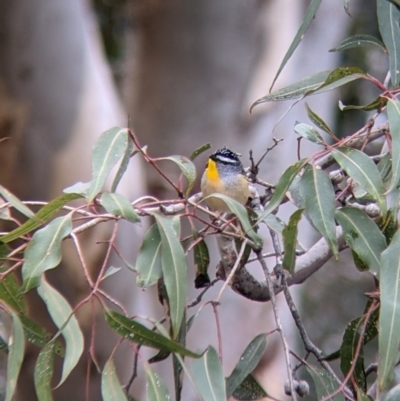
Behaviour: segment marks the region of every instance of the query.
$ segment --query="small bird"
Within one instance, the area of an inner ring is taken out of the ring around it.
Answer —
[[[225,147],[210,155],[204,172],[201,181],[201,188],[203,196],[206,197],[212,194],[217,193],[226,195],[243,205],[246,204],[250,195],[249,183],[244,174],[244,169],[238,155]],[[210,209],[220,212],[231,212],[225,202],[217,198],[209,198],[204,201]]]

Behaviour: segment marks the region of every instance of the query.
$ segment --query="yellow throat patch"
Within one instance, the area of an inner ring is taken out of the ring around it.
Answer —
[[[206,176],[209,181],[219,181],[219,175],[216,163],[211,159],[210,158],[207,164]]]

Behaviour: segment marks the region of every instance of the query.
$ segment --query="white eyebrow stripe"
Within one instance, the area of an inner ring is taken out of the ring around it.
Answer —
[[[238,161],[228,157],[225,157],[221,155],[216,155],[216,158],[220,161],[226,163],[233,164],[237,164]]]

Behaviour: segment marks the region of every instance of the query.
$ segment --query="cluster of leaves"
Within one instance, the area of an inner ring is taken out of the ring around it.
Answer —
[[[357,67],[342,67],[331,71],[317,73],[259,99],[252,107],[270,101],[300,99],[336,88],[357,79],[367,80],[378,88],[381,95],[366,106],[341,106],[342,110],[354,108],[377,113],[353,136],[341,140],[317,114],[307,106],[308,116],[317,128],[305,123],[296,123],[294,130],[299,136],[322,146],[319,152],[288,167],[276,185],[265,208],[250,219],[247,209],[231,199],[218,194],[240,221],[240,227],[225,220],[222,227],[204,219],[204,213],[216,217],[196,202],[196,196],[190,196],[196,176],[193,160],[209,147],[201,147],[189,157],[177,156],[156,159],[151,158],[129,129],[113,128],[102,134],[94,146],[92,154],[92,180],[88,183],[78,183],[66,189],[65,194],[48,203],[35,213],[5,188],[0,187],[0,194],[5,202],[0,209],[0,218],[17,223],[17,227],[0,237],[0,256],[2,261],[0,289],[0,306],[10,316],[12,329],[9,340],[1,339],[1,349],[8,354],[6,401],[12,400],[23,359],[26,340],[41,348],[36,364],[34,377],[37,395],[40,400],[51,400],[54,356],[63,357],[63,368],[58,385],[63,383],[77,364],[84,350],[83,335],[75,313],[94,297],[103,305],[105,322],[119,335],[131,343],[136,357],[140,358],[140,346],[151,347],[159,353],[148,361],[141,359],[147,378],[147,399],[166,400],[170,398],[166,386],[149,365],[172,355],[176,380],[176,398],[180,399],[182,369],[202,400],[223,400],[232,396],[239,400],[258,399],[267,395],[251,374],[266,349],[267,334],[258,334],[246,348],[230,376],[225,379],[217,352],[211,346],[199,353],[185,348],[185,340],[197,313],[187,318],[189,307],[198,305],[207,289],[209,256],[204,236],[223,234],[249,246],[259,254],[263,244],[255,228],[263,223],[283,238],[284,250],[275,249],[277,260],[294,278],[296,274],[298,223],[303,215],[322,236],[337,259],[345,243],[351,250],[357,267],[372,274],[377,282],[377,293],[368,301],[363,315],[348,324],[338,353],[344,380],[338,381],[322,362],[322,369],[302,360],[313,380],[320,400],[369,399],[363,347],[378,336],[377,399],[389,401],[399,398],[400,386],[391,387],[395,367],[399,359],[400,329],[400,236],[397,219],[400,196],[400,103],[396,100],[399,84],[400,37],[399,32],[400,11],[395,4],[386,0],[377,0],[379,25],[383,41],[363,35],[347,39],[335,50],[344,50],[363,45],[379,46],[389,56],[391,88]],[[109,301],[115,302],[100,287],[102,281],[120,269],[108,266],[109,255],[116,250],[115,237],[121,218],[135,224],[142,220],[141,216],[153,217],[154,224],[146,231],[134,266],[125,264],[137,273],[137,285],[143,288],[158,284],[160,296],[166,311],[166,319],[158,323],[149,318],[145,325],[129,317],[123,305],[119,305],[121,314],[109,308]],[[177,192],[178,198],[169,202],[144,199],[131,202],[116,191],[131,157],[139,152]],[[46,281],[46,271],[59,267],[62,257],[62,242],[67,239],[74,242],[88,285],[88,296],[72,308],[60,292]],[[97,277],[93,279],[86,269],[79,242],[79,234],[104,221],[115,222],[108,245],[107,255]],[[23,296],[27,291],[36,291],[45,303],[58,332],[50,335],[28,317]],[[104,366],[98,366],[95,355],[89,355],[102,375],[103,400],[126,400],[131,398],[119,383],[113,360],[114,351]],[[195,301],[187,306],[187,255],[192,250],[197,271],[196,285],[206,287]],[[312,0],[303,23],[279,69],[278,75],[296,48],[322,0]],[[379,136],[386,136],[389,150],[376,159],[364,154],[365,145]],[[272,216],[282,203],[290,200],[299,208],[286,224]],[[159,163],[164,161],[176,163],[182,175],[176,183],[163,173]],[[373,131],[374,120],[383,110],[387,110],[388,124]],[[192,236],[181,238],[181,218],[187,218],[193,229]],[[102,192],[106,179],[117,165],[110,191]],[[16,220],[14,209],[28,218],[22,225]],[[23,282],[17,283],[13,273],[20,268]],[[82,198],[85,206],[70,206],[69,202]],[[328,134],[335,144],[327,144],[319,130]],[[201,231],[196,230],[192,220],[200,221],[205,225]],[[325,169],[334,164],[337,168],[334,174],[328,174]],[[191,369],[186,366],[185,358],[192,358]],[[292,382],[298,371],[289,371]],[[250,256],[241,259],[243,269]]]

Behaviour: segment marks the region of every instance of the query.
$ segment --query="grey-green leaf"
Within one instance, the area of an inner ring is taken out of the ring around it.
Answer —
[[[388,51],[389,57],[389,65],[392,84],[395,89],[399,86],[400,76],[400,25],[399,27],[400,19],[400,11],[398,7],[390,1],[386,0],[377,0],[377,13],[379,29],[384,43]]]
[[[370,272],[379,277],[381,266],[380,258],[382,253],[386,248],[386,239],[374,221],[367,216],[362,210],[350,207],[344,207],[337,210],[335,214],[335,218],[342,227],[345,240],[350,247],[369,268]]]
[[[315,228],[322,234],[333,253],[337,258],[338,254],[338,245],[336,235],[334,215],[335,213],[335,197],[332,184],[327,174],[320,169],[313,165],[307,165],[300,181],[300,194],[304,201],[305,209]]]
[[[71,307],[62,295],[55,289],[43,278],[38,289],[38,293],[45,303],[52,319],[54,323],[61,332],[65,341],[65,355],[63,363],[62,376],[59,385],[61,385],[67,378],[72,370],[77,364],[82,354],[84,347],[84,338],[76,318]]]
[[[24,254],[24,263],[22,267],[22,272],[23,282],[22,291],[26,292],[39,285],[40,278],[43,272],[49,269],[55,268],[61,262],[61,243],[64,238],[70,234],[72,227],[71,214],[56,218],[45,227],[39,230],[35,233]]]
[[[352,48],[356,48],[364,46],[372,46],[377,47],[386,52],[386,49],[382,42],[376,38],[370,35],[354,35],[342,41],[339,46],[331,49],[330,52],[340,51],[345,50]]]
[[[329,127],[327,123],[317,114],[310,107],[307,103],[305,103],[307,114],[311,121],[318,127],[327,133],[331,136],[335,138],[335,136],[332,131]]]
[[[139,216],[133,208],[129,201],[123,196],[121,194],[105,192],[101,197],[100,202],[107,212],[114,215],[122,217],[127,220],[133,223],[136,223],[141,221]]]
[[[92,201],[102,188],[111,170],[124,155],[127,147],[128,139],[128,134],[127,130],[119,127],[114,127],[103,133],[96,142],[92,151],[92,179],[90,188],[88,189],[87,196],[89,202]]]
[[[39,354],[35,365],[34,376],[35,388],[37,397],[39,401],[53,401],[51,383],[53,372],[54,350],[54,342],[52,341],[46,344]]]
[[[312,0],[308,7],[300,27],[296,34],[296,35],[284,57],[280,65],[271,85],[271,90],[273,86],[280,74],[287,62],[290,58],[301,41],[303,36],[311,22],[315,16],[320,4],[322,0]]]
[[[400,330],[400,260],[399,256],[400,242],[400,231],[397,231],[387,249],[381,254],[380,299],[381,303],[379,321],[379,349],[378,378],[380,390],[384,390],[387,387],[394,375],[394,367],[399,358]]]
[[[118,185],[124,174],[127,169],[131,157],[132,157],[137,153],[140,151],[133,153],[133,143],[132,139],[128,136],[127,145],[123,156],[121,161],[117,172],[114,178],[111,188],[111,192],[116,192]]]
[[[162,278],[161,251],[161,238],[157,224],[153,224],[145,233],[142,244],[139,250],[135,266],[135,270],[138,274],[137,283],[141,288],[146,288],[157,283],[158,279]]]
[[[103,401],[127,401],[127,398],[124,392],[118,379],[112,357],[110,357],[107,361],[103,369],[101,377],[101,390]]]
[[[338,389],[339,385],[328,372],[314,366],[308,366],[307,370],[313,379],[318,399],[320,400],[325,397],[334,392]],[[332,401],[345,401],[344,396],[340,393],[328,400]]]
[[[5,401],[10,401],[13,397],[17,383],[19,374],[24,357],[25,345],[24,331],[23,330],[22,324],[17,314],[11,310],[8,310],[11,316],[12,322],[12,331],[8,343],[8,351],[9,349],[7,364],[7,373],[6,392]]]
[[[282,233],[283,235],[284,255],[282,263],[284,268],[291,273],[295,272],[294,271],[296,260],[296,250],[298,230],[298,224],[301,218],[304,209],[299,209],[292,214],[289,220],[288,225],[284,228]]]
[[[398,401],[400,398],[400,384],[398,384],[389,391],[384,399],[384,401]]]
[[[346,172],[354,180],[378,202],[383,216],[386,214],[386,204],[385,200],[382,196],[384,189],[383,181],[375,164],[368,156],[359,150],[342,147],[332,149],[332,154],[337,162]]]
[[[34,213],[23,203],[14,195],[4,187],[0,184],[0,195],[8,202],[17,210],[22,214],[30,219],[34,220],[38,220]]]
[[[255,337],[246,348],[235,367],[231,374],[226,381],[226,395],[228,399],[248,375],[255,369],[264,353],[267,343],[266,338],[266,334],[262,333]]]
[[[389,100],[387,104],[387,111],[392,142],[392,179],[389,187],[387,193],[399,186],[400,182],[400,102],[396,100]]]
[[[161,241],[161,261],[163,276],[169,302],[171,318],[171,323],[173,331],[173,338],[177,338],[186,306],[187,284],[187,267],[184,252],[179,239],[174,228],[173,219],[154,213],[154,215],[160,233]]]
[[[238,218],[244,230],[251,240],[252,239],[257,246],[262,246],[262,239],[256,233],[253,229],[248,216],[246,208],[238,202],[231,198],[223,194],[216,193],[209,196],[210,197],[215,197],[220,199],[224,201],[232,213],[234,213]]]
[[[158,374],[153,371],[148,364],[144,365],[147,381],[146,389],[147,397],[147,401],[168,401],[171,399],[168,392],[168,388],[158,375]]]
[[[186,188],[185,194],[187,197],[190,193],[192,188],[193,188],[194,182],[196,178],[196,170],[195,166],[190,159],[184,156],[176,155],[160,158],[157,160],[169,160],[174,162],[178,166],[185,177],[188,183],[187,190]]]
[[[294,179],[303,167],[305,163],[304,159],[287,168],[283,174],[280,178],[277,184],[273,195],[267,206],[258,218],[257,223],[261,222],[278,207],[284,198],[290,186]]]
[[[314,143],[324,145],[325,143],[322,137],[318,131],[314,128],[304,123],[297,123],[294,128],[294,130],[297,134],[306,139]]]
[[[226,400],[225,382],[221,365],[217,353],[213,347],[209,347],[206,353],[200,358],[192,361],[192,369],[193,377],[197,391],[204,401],[219,401]]]
[[[260,385],[254,378],[250,373],[237,388],[233,394],[233,398],[240,401],[253,401],[262,399],[269,396],[265,391]]]

